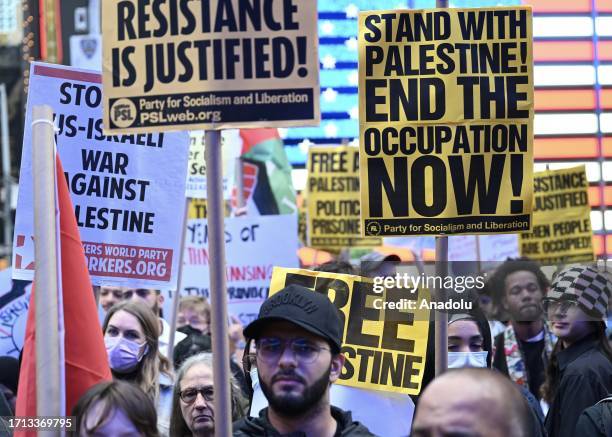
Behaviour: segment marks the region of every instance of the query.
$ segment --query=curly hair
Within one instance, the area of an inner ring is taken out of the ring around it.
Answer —
[[[542,271],[538,263],[525,257],[515,259],[509,258],[494,271],[486,285],[487,290],[496,305],[500,305],[505,297],[505,280],[509,275],[518,271],[528,271],[532,273],[536,276],[539,286],[544,294],[550,286],[550,282],[546,276]]]

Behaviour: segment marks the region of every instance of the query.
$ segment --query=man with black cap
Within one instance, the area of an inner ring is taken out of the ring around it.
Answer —
[[[353,421],[350,413],[330,405],[329,386],[339,378],[346,358],[340,352],[343,332],[338,311],[327,296],[298,285],[290,285],[267,299],[261,307],[258,318],[244,329],[244,336],[256,341],[256,361],[259,380],[263,392],[270,406],[261,410],[258,418],[246,418],[234,424],[234,436],[261,436],[296,435],[308,437],[373,436],[362,424]]]

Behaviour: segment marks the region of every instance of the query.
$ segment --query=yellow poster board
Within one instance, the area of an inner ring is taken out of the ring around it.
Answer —
[[[361,238],[360,221],[359,164],[359,148],[350,146],[314,146],[309,148],[307,165],[308,175],[306,190],[308,201],[308,246],[323,249],[362,246],[381,246],[381,238],[371,237]]]
[[[104,132],[109,133],[135,133],[177,130],[305,126],[318,124],[320,119],[319,100],[319,68],[316,0],[303,1],[245,2],[241,0],[187,1],[104,0],[102,6]]]
[[[369,11],[359,13],[359,106],[362,219],[364,235],[412,235],[475,234],[523,232],[530,230],[533,180],[533,82],[532,15],[530,7],[501,7],[497,8]]]
[[[520,245],[521,255],[538,261],[543,264],[564,264],[576,262],[594,261],[594,251],[592,243],[592,232],[590,220],[590,205],[588,199],[588,183],[585,165],[571,168],[534,173],[534,189],[533,232],[520,234]]]
[[[405,289],[385,289],[375,293],[372,279],[349,275],[274,267],[270,286],[269,297],[291,284],[298,284],[327,295],[339,310],[344,327],[342,352],[347,358],[338,383],[342,385],[408,394],[419,394],[425,367],[429,324],[429,308],[419,308],[428,300],[425,292],[411,293]]]

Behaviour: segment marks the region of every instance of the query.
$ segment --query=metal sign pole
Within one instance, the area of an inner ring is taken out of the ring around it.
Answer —
[[[37,406],[36,415],[41,416],[59,416],[62,410],[60,403],[61,396],[60,379],[61,381],[58,323],[58,267],[57,250],[58,244],[56,222],[56,202],[55,179],[56,168],[54,148],[53,113],[52,108],[47,105],[33,106],[32,141],[32,161],[34,208],[35,281],[35,304],[36,336],[35,340],[36,362],[36,392]]]
[[[448,324],[448,312],[436,310],[435,313],[435,375],[438,376],[447,371],[448,363],[447,354],[448,352],[448,340],[447,336]],[[436,253],[435,269],[437,277],[445,277],[448,273],[448,236],[436,236]],[[448,8],[448,0],[436,0],[436,7],[441,8]],[[436,292],[435,298],[439,300],[446,295],[442,286]]]
[[[3,220],[4,244],[6,251],[2,253],[10,259],[12,250],[12,237],[11,202],[12,180],[10,170],[10,153],[8,125],[8,108],[6,88],[6,84],[0,84],[0,122],[2,157],[2,186],[4,190]]]
[[[229,380],[230,376],[227,307],[227,299],[225,269],[224,214],[223,185],[221,141],[221,131],[207,130],[205,136],[205,155],[207,174],[207,191],[208,215],[207,219],[209,234],[208,246],[210,262],[210,285],[212,348],[213,354],[213,378],[215,389],[214,403],[215,411],[215,437],[225,437],[231,435],[231,401]]]
[[[448,323],[448,314],[443,310],[435,310],[435,375],[438,376],[447,371],[447,361],[448,343],[447,335]],[[435,266],[436,276],[443,279],[448,273],[448,236],[436,236],[436,257]],[[434,298],[438,301],[442,300],[446,293],[443,287],[443,281],[441,281],[441,287],[436,289]]]
[[[182,286],[185,245],[186,233],[190,198],[186,196],[185,201],[183,226],[181,232],[181,240],[179,257],[177,287],[173,296],[173,300],[172,311],[170,319],[170,323],[169,342],[167,352],[167,357],[171,363],[174,363],[173,352],[174,354],[174,344],[178,310],[180,301]]]

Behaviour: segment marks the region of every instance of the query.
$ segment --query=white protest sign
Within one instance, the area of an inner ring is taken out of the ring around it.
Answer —
[[[449,252],[448,257],[449,261],[479,261],[484,262],[503,261],[509,258],[514,258],[519,257],[518,234],[500,234],[498,235],[479,235],[481,236],[469,235],[449,236]]]
[[[267,216],[248,216],[225,218],[226,279],[227,283],[229,313],[238,317],[244,326],[256,317],[261,304],[267,297],[273,266],[295,267],[299,265],[297,254],[298,244],[296,215],[269,215]],[[210,300],[209,279],[208,227],[205,219],[188,219],[184,258],[182,295],[195,295],[203,296]],[[166,298],[164,302],[164,314],[171,314],[171,291],[164,291]]]
[[[31,112],[34,105],[48,104],[53,108],[55,116],[57,150],[62,162],[93,284],[139,285],[152,288],[176,287],[181,230],[183,215],[189,140],[187,132],[174,133],[104,136],[102,132],[101,74],[71,67],[32,62],[24,135],[14,241],[13,278],[32,280],[34,256],[33,245],[33,204],[31,150]]]
[[[11,269],[0,270],[0,356],[10,356],[18,358],[24,343],[26,323],[31,291],[31,282],[11,280]]]
[[[194,131],[190,131],[190,146],[188,170],[186,189],[186,197],[195,198],[207,199],[207,194],[205,152],[205,131],[199,130]],[[231,199],[232,193],[234,186],[236,169],[237,165],[236,160],[240,156],[242,148],[242,140],[239,129],[227,129],[222,131],[221,136],[221,147],[223,167],[223,195],[224,199]]]

